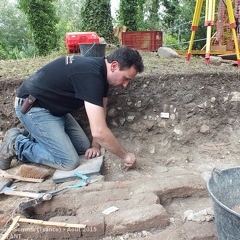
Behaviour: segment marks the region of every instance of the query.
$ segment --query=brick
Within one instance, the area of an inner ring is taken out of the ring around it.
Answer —
[[[82,234],[82,230],[77,228],[65,228],[49,226],[44,226],[42,230],[45,234],[46,239],[58,239],[69,238],[73,239],[80,238]],[[52,218],[51,219],[50,217],[49,222],[60,222],[72,224],[82,224],[79,219],[75,216],[57,216]]]
[[[81,217],[79,216],[80,219],[82,219],[82,223],[87,225],[86,230],[85,228],[82,232],[82,236],[85,237],[99,237],[104,236],[105,232],[105,227],[104,216],[102,216],[99,214],[94,214],[90,216],[83,216]]]

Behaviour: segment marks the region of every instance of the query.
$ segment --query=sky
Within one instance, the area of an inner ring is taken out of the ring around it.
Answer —
[[[119,7],[120,0],[111,0],[111,12],[113,17],[115,17],[115,13],[116,9],[120,8]]]

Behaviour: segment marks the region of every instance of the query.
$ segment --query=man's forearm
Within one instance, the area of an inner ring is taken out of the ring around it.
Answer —
[[[103,132],[103,133],[96,137],[93,138],[99,143],[97,144],[99,144],[103,147],[110,152],[114,154],[122,159],[124,159],[125,158],[127,153],[120,144],[115,137],[108,127],[107,130]]]
[[[101,145],[97,142],[95,138],[94,139],[93,137],[91,146],[97,148],[99,148],[100,150]]]

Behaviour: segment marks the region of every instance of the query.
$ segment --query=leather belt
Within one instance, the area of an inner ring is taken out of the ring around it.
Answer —
[[[15,96],[14,107],[19,106],[21,106],[25,99],[26,98],[22,98],[16,97]]]
[[[18,106],[22,106],[23,102],[24,102],[25,98],[23,98],[15,97],[14,106],[14,107]],[[35,100],[32,106],[33,107],[41,107],[37,100]]]

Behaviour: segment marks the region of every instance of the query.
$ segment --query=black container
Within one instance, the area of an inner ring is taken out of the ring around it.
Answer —
[[[213,201],[215,221],[217,228],[218,236],[218,240],[240,240],[240,212],[235,212],[236,207],[240,210],[240,167],[235,167],[237,168],[232,168],[220,171],[221,170],[213,169],[211,177],[207,183],[207,187]]]
[[[82,44],[78,45],[80,46],[80,54],[81,56],[90,57],[104,57],[105,55],[106,49],[106,45],[108,44],[102,44],[94,43],[92,44]]]

